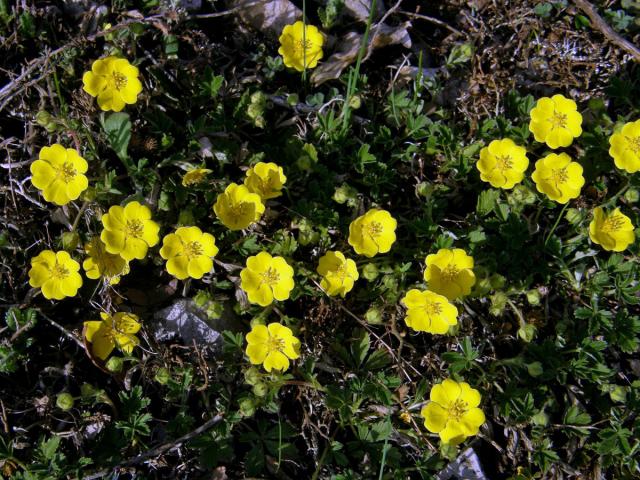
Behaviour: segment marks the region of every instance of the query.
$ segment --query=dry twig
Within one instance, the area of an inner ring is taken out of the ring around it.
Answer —
[[[574,0],[575,5],[588,16],[592,23],[592,26],[599,31],[612,43],[632,56],[636,62],[640,62],[640,49],[617,33],[611,26],[607,24],[599,14],[591,3],[585,0]]]

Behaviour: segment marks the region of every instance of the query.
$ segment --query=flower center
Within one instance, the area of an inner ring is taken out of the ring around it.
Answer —
[[[426,311],[427,316],[439,315],[442,311],[442,307],[440,303],[434,302],[427,302],[424,307],[425,313]]]
[[[441,270],[441,276],[447,281],[451,281],[455,279],[458,275],[460,271],[455,265],[450,264],[448,265],[447,265],[445,269]]]
[[[504,172],[506,170],[513,168],[513,163],[511,157],[512,156],[506,155],[502,156],[496,156],[496,165],[499,170]]]
[[[131,219],[127,221],[125,229],[125,233],[128,237],[139,238],[141,237],[144,229],[142,221],[135,219]]]
[[[458,421],[460,420],[463,415],[467,412],[468,408],[467,403],[460,399],[457,399],[449,408],[448,412],[450,417]]]
[[[294,42],[294,49],[295,51],[300,53],[305,52],[305,53],[309,51],[312,47],[313,46],[312,42],[308,39],[304,40],[302,38]]]
[[[376,237],[382,233],[383,229],[383,227],[381,223],[374,221],[372,221],[364,226],[364,229],[367,234],[371,237]]]
[[[565,167],[561,169],[552,169],[551,177],[553,181],[557,184],[561,184],[565,183],[568,179],[568,174]]]
[[[278,282],[280,277],[279,273],[274,269],[270,267],[267,270],[260,274],[262,278],[262,282],[268,284],[266,285],[272,286]]]
[[[347,273],[346,264],[341,264],[338,268],[335,273],[340,279],[340,280],[344,281],[344,280],[347,275]]]
[[[231,214],[236,217],[240,217],[241,218],[247,216],[249,213],[250,205],[247,203],[244,202],[236,204],[231,204],[230,207]]]
[[[277,337],[273,336],[269,336],[269,338],[267,342],[267,347],[270,352],[276,351],[281,352],[283,351],[285,347],[285,343],[284,339]]]
[[[636,155],[640,155],[640,136],[635,136],[637,137],[625,137],[628,143],[628,148]]]
[[[56,263],[54,267],[51,270],[51,275],[54,279],[58,280],[62,280],[69,276],[69,270],[62,265]]]
[[[554,111],[553,116],[549,118],[549,122],[550,121],[552,125],[552,129],[563,128],[565,128],[567,123],[567,115],[560,112]]]
[[[609,232],[614,232],[618,231],[622,227],[624,223],[624,218],[620,215],[612,215],[604,220],[601,230],[606,233]]]
[[[76,170],[71,162],[65,162],[62,166],[58,167],[57,172],[58,177],[62,178],[65,183],[69,183],[74,179],[77,174],[77,170]]]
[[[201,243],[196,241],[192,241],[185,244],[184,249],[184,253],[187,258],[191,259],[195,257],[199,256],[203,254],[203,248]]]
[[[127,77],[123,74],[120,72],[113,72],[112,77],[112,81],[115,88],[115,89],[120,90],[127,86]]]

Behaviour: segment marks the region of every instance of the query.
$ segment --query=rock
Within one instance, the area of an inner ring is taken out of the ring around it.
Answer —
[[[205,311],[201,309],[190,299],[183,299],[177,301],[170,306],[154,314],[154,323],[151,328],[157,341],[162,342],[179,340],[186,345],[191,345],[195,344],[202,347],[207,347],[210,351],[214,352],[221,348],[222,343],[221,332],[225,330],[238,330],[231,313],[225,310],[219,319],[209,320]],[[211,323],[216,323],[212,327]]]
[[[473,448],[467,448],[452,462],[435,477],[438,480],[448,480],[452,478],[462,480],[488,480],[484,473],[478,457]]]

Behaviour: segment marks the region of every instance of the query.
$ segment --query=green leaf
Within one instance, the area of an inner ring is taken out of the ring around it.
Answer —
[[[356,337],[351,343],[350,347],[352,356],[356,363],[358,367],[362,365],[366,357],[370,347],[370,338],[369,334],[364,330],[359,331],[361,332],[356,332]]]
[[[500,191],[493,189],[489,189],[482,191],[478,197],[476,211],[480,216],[485,216],[492,212],[496,208],[497,202],[500,196]]]
[[[108,142],[118,157],[130,171],[132,166],[127,151],[131,136],[132,123],[128,114],[123,112],[117,112],[106,116],[102,113],[101,118],[101,122],[103,129],[106,133]]]

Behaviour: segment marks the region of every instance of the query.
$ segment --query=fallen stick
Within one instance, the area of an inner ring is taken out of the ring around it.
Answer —
[[[617,33],[611,26],[607,24],[601,16],[597,12],[593,5],[589,2],[585,0],[574,0],[575,5],[588,16],[592,23],[592,26],[599,31],[612,43],[632,56],[636,62],[640,62],[640,49]]]

